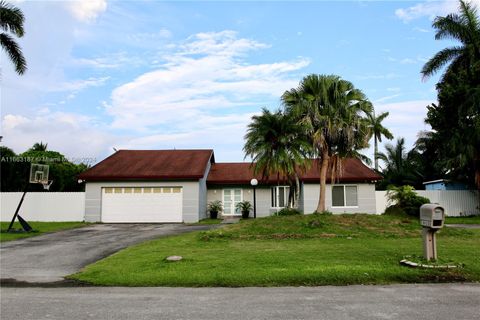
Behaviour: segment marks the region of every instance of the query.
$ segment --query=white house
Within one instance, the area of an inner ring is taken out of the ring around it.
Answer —
[[[221,200],[224,207],[223,216],[233,216],[241,213],[234,209],[238,202],[246,200],[253,203],[253,190],[250,182],[253,177],[260,181],[256,189],[256,199],[257,217],[267,216],[287,205],[289,187],[276,180],[276,175],[265,178],[253,175],[253,166],[249,163],[216,163],[213,150],[120,150],[83,173],[78,177],[86,182],[85,203],[85,220],[91,222],[139,223],[144,222],[195,222],[207,217],[207,203],[214,200]],[[343,169],[333,185],[329,183],[327,187],[326,205],[328,210],[334,213],[376,213],[375,188],[374,182],[382,177],[356,159],[345,159],[342,164]],[[310,169],[300,175],[301,190],[298,208],[305,213],[312,213],[316,209],[319,196],[319,173],[317,161],[313,161]]]

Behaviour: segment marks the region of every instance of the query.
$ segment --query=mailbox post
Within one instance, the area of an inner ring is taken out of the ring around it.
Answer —
[[[435,233],[443,227],[445,218],[445,212],[444,208],[436,204],[425,204],[420,207],[420,222],[422,226],[423,249],[424,257],[428,262],[432,259],[436,260],[437,258],[436,238]]]

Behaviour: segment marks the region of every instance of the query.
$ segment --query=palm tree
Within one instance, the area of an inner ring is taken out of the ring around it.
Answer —
[[[40,143],[36,142],[29,150],[30,151],[47,151],[47,149],[48,143],[38,142]]]
[[[374,111],[366,115],[370,132],[374,139],[374,154],[375,170],[378,171],[378,156],[377,158],[378,150],[378,142],[382,142],[382,136],[390,140],[393,139],[392,133],[386,128],[382,125],[382,121],[389,115],[389,112],[382,112],[379,116],[375,116],[375,112]]]
[[[331,182],[337,173],[341,170],[341,159],[353,156],[358,156],[357,150],[364,148],[368,145],[368,139],[369,133],[366,120],[362,115],[371,112],[370,104],[365,103],[366,98],[360,90],[354,88],[353,84],[334,75],[317,75],[313,74],[303,78],[298,87],[285,92],[282,97],[287,113],[292,114],[303,127],[307,136],[310,138],[315,155],[318,159],[320,174],[320,196],[316,212],[325,212],[326,186],[327,170],[331,169]]]
[[[415,185],[418,180],[418,173],[414,172],[411,164],[412,160],[406,150],[404,138],[398,138],[395,145],[390,144],[386,144],[385,149],[386,153],[378,153],[377,157],[385,163],[385,167],[382,171],[382,175],[384,176],[384,180],[382,180],[381,187],[386,187],[389,185],[394,185],[398,186],[405,185]]]
[[[0,44],[3,50],[4,49],[15,66],[16,72],[21,75],[25,72],[27,68],[26,61],[19,46],[11,35],[7,34],[10,33],[19,38],[24,35],[24,15],[20,9],[2,0],[0,0],[0,27],[3,32],[0,33]]]
[[[460,14],[453,13],[443,17],[436,17],[432,25],[436,29],[435,40],[446,39],[451,39],[460,41],[461,45],[443,49],[440,51],[423,66],[421,73],[424,78],[428,78],[444,66],[449,64],[444,74],[454,73],[462,69],[467,71],[471,76],[478,76],[473,71],[474,65],[480,62],[480,20],[477,14],[477,8],[470,3],[460,0]]]
[[[263,107],[261,115],[252,117],[252,121],[248,126],[247,133],[245,137],[246,142],[244,147],[245,157],[250,156],[255,164],[254,169],[254,174],[261,173],[263,177],[267,177],[273,174],[277,174],[277,182],[280,183],[280,178],[288,180],[291,185],[296,185],[291,190],[295,189],[295,198],[294,203],[298,204],[299,187],[298,172],[307,165],[306,160],[306,155],[311,145],[302,133],[303,132],[299,126],[290,116],[283,113],[280,110],[273,113]]]

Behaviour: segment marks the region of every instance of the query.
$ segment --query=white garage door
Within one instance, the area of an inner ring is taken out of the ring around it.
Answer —
[[[102,222],[125,223],[168,222],[182,222],[182,187],[106,187],[102,189]]]

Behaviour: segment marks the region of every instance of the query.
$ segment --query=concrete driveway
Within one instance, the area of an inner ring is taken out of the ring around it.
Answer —
[[[62,282],[65,276],[75,273],[85,266],[127,247],[147,240],[165,236],[200,230],[209,229],[213,226],[192,226],[177,224],[97,224],[86,227],[62,231],[19,240],[2,243],[0,247],[0,272],[2,284],[12,283],[17,284],[27,283],[32,284],[40,284]]]

